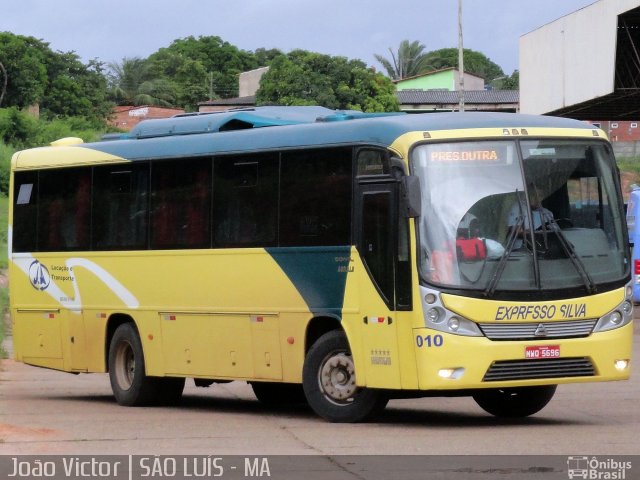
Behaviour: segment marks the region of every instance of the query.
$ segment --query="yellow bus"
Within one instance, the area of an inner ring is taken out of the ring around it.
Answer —
[[[65,138],[47,147],[17,152],[12,159],[10,229],[11,311],[16,359],[27,364],[75,373],[108,372],[116,402],[128,406],[178,402],[188,377],[199,386],[236,380],[250,382],[258,399],[266,403],[307,402],[318,415],[336,423],[372,419],[392,398],[471,395],[482,408],[495,416],[520,417],[535,414],[550,401],[558,384],[621,380],[629,378],[633,329],[628,241],[617,167],[605,133],[587,124],[569,119],[492,113],[369,114],[312,107],[265,107],[142,122],[129,133],[93,144]]]

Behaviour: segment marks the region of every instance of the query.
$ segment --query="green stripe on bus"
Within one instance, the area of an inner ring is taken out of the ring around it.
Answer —
[[[266,250],[278,264],[294,285],[306,303],[311,312],[330,314],[341,318],[347,276],[350,260],[350,246],[341,246],[339,247],[291,247],[267,248]]]

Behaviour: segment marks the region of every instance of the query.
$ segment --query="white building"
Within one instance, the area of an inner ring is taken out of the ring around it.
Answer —
[[[636,119],[640,117],[640,0],[599,0],[592,4],[552,22],[520,37],[520,105],[522,113],[551,114],[583,119],[607,119],[611,120]]]

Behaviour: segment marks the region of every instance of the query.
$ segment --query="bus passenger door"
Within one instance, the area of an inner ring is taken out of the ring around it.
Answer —
[[[357,247],[365,267],[360,277],[360,303],[363,358],[366,366],[366,383],[368,387],[390,388],[401,388],[397,334],[397,305],[403,295],[401,291],[404,287],[399,280],[399,229],[398,206],[399,184],[395,179],[389,178],[372,182],[361,180],[358,186],[358,199],[356,203],[356,237]]]

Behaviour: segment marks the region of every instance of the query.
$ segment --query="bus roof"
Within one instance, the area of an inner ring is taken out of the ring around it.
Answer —
[[[502,113],[439,113],[417,114],[394,113],[388,114],[374,113],[370,114],[354,111],[335,111],[320,107],[259,107],[252,109],[228,111],[208,115],[196,114],[142,122],[133,130],[119,139],[86,144],[80,147],[96,150],[130,160],[135,160],[274,150],[292,148],[366,144],[388,147],[401,135],[408,132],[484,128],[560,128],[597,130],[593,125],[570,119],[530,115]]]
[[[74,141],[54,142],[53,147],[41,147],[18,152],[12,158],[12,169],[36,169],[119,162],[249,153],[293,149],[356,145],[366,145],[397,149],[396,140],[404,134],[416,134],[412,141],[422,138],[486,138],[512,134],[512,129],[538,129],[554,136],[560,134],[552,129],[567,129],[567,136],[590,136],[606,138],[598,129],[584,122],[562,118],[504,113],[430,113],[424,114],[386,113],[364,113],[356,111],[335,111],[320,107],[259,107],[254,109],[236,110],[210,114],[193,114],[142,122],[132,132],[95,143],[79,144]],[[403,157],[407,153],[397,151]]]
[[[360,118],[368,118],[405,114],[400,112],[388,113],[365,113],[351,110],[343,111],[336,111],[317,106],[306,106],[284,107],[270,106],[266,107],[235,109],[225,111],[184,114],[180,114],[169,118],[143,121],[131,130],[130,134],[125,134],[121,138],[145,138],[165,136],[219,132],[274,126],[280,126],[302,124],[318,122],[326,122]]]

